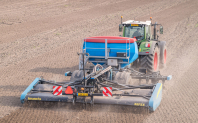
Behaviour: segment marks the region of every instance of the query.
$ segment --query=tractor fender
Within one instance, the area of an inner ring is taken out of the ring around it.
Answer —
[[[161,52],[162,46],[163,48],[165,44],[166,46],[166,41],[160,41],[159,40],[158,45],[160,49]]]
[[[164,46],[166,45],[166,41],[159,41],[158,44],[160,51],[160,56],[162,56],[161,52],[162,54],[163,52]]]
[[[158,44],[160,51],[160,62],[164,61],[163,60],[163,55],[164,51],[163,51],[166,45],[166,41],[159,41]]]
[[[152,44],[150,49],[149,54],[153,54],[155,49],[155,46],[159,44],[158,43],[157,41],[152,41]]]
[[[150,46],[150,50],[146,51],[146,52],[140,52],[140,50],[139,50],[139,55],[149,55],[149,54],[153,54],[154,53],[154,49],[156,45],[158,45],[158,42],[157,41],[150,41],[150,42],[148,42],[149,43],[152,45]],[[141,45],[145,45],[145,43],[141,43]],[[145,47],[145,46],[141,46],[141,47]],[[146,43],[147,43],[147,42]],[[149,52],[149,53],[148,53]]]

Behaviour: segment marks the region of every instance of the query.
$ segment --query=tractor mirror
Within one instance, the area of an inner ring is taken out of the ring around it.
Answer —
[[[119,24],[119,32],[122,32],[123,25],[121,24]]]
[[[160,26],[160,34],[163,34],[163,26]]]

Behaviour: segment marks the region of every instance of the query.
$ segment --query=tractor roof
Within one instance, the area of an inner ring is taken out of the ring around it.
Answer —
[[[138,24],[151,25],[151,21],[145,21],[147,22],[139,21],[129,20],[122,23],[125,24]]]

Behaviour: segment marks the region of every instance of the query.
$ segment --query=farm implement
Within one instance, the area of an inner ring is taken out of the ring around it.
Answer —
[[[65,73],[65,76],[71,76],[70,81],[60,82],[48,81],[42,78],[36,78],[26,89],[22,94],[20,98],[21,103],[28,101],[66,102],[75,104],[78,103],[89,104],[92,106],[95,104],[122,105],[132,106],[147,107],[151,111],[155,111],[160,104],[162,97],[162,91],[164,82],[171,79],[171,76],[162,76],[159,71],[150,73],[148,73],[146,68],[139,68],[139,71],[133,69],[131,65],[138,57],[138,47],[136,42],[136,38],[120,37],[91,37],[83,40],[82,52],[78,53],[79,57],[79,69],[72,72],[69,71]],[[142,80],[146,80],[144,84],[142,84]],[[138,81],[138,85],[133,84]]]

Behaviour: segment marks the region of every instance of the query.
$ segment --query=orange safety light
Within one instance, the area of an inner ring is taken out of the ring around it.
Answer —
[[[72,90],[71,86],[68,86],[65,91],[65,94],[73,94],[73,90]]]

